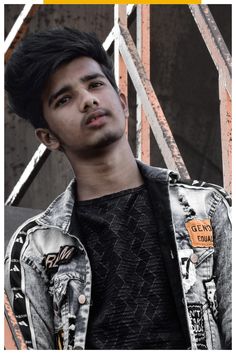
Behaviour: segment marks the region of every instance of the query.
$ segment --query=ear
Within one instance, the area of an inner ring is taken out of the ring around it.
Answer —
[[[45,128],[38,128],[35,130],[35,134],[38,139],[50,150],[52,151],[55,150],[60,150],[60,144],[59,140],[55,137],[55,135],[51,133],[49,129]]]
[[[126,118],[130,117],[129,116],[129,110],[126,96],[121,92],[119,94],[122,107],[124,111],[125,117]]]

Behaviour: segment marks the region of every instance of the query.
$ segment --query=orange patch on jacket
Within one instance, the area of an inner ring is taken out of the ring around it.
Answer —
[[[213,233],[211,224],[210,219],[200,220],[196,219],[192,219],[187,222],[186,223],[185,225],[190,237],[192,246],[194,247],[207,248],[212,248],[213,246]]]

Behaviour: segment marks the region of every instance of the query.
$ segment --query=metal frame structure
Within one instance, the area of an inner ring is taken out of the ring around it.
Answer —
[[[231,56],[212,15],[207,5],[189,5],[191,11],[197,25],[214,63],[218,71],[219,90],[220,108],[221,132],[222,158],[224,187],[230,194],[232,189],[232,120],[231,97],[231,87],[232,65]]]
[[[137,157],[145,162],[150,164],[150,128],[151,128],[167,167],[178,171],[183,178],[189,178],[189,175],[160,104],[150,81],[150,5],[114,5],[114,26],[103,44],[106,51],[114,43],[115,76],[120,90],[127,96],[128,72],[137,93],[136,142]],[[188,5],[217,69],[219,74],[219,89],[221,130],[224,188],[231,194],[232,160],[231,162],[232,146],[231,84],[231,57],[207,5]],[[45,146],[41,144],[35,153],[6,201],[5,205],[17,205],[27,190],[43,164],[49,155],[50,151]],[[16,45],[25,35],[30,25],[30,21],[41,5],[25,5],[12,30],[5,42],[5,61],[9,60]],[[6,338],[13,334],[9,341],[5,343],[6,349],[25,349],[25,345],[13,313],[7,298],[5,296],[5,328]],[[129,32],[127,24],[127,19],[136,6],[137,40],[136,46]],[[128,124],[126,130],[128,135]]]

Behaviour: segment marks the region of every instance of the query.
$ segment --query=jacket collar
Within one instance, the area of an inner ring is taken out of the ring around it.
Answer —
[[[157,181],[162,182],[169,183],[167,182],[173,183],[179,180],[179,178],[180,178],[178,173],[168,169],[150,166],[138,160],[136,160],[138,166],[141,173],[143,177],[149,179],[153,179]]]
[[[76,190],[76,180],[74,177],[69,184],[64,192],[58,196],[40,216],[37,223],[45,225],[57,227],[61,229],[66,232],[68,231],[70,225],[71,217],[75,202]]]
[[[72,213],[74,208],[76,197],[76,179],[74,178],[70,183],[64,192],[55,199],[49,206],[40,216],[38,220],[38,223],[59,228],[66,232],[68,232],[70,226]],[[174,182],[179,179],[178,174],[172,171],[163,168],[153,167],[145,164],[138,160],[136,160],[141,173],[144,178],[150,180],[155,180],[163,183]]]

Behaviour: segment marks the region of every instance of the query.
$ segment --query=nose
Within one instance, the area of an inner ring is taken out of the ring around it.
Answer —
[[[81,112],[85,112],[90,108],[91,108],[95,107],[99,105],[99,101],[98,99],[94,94],[87,90],[85,90],[81,93],[80,97],[79,108]]]

